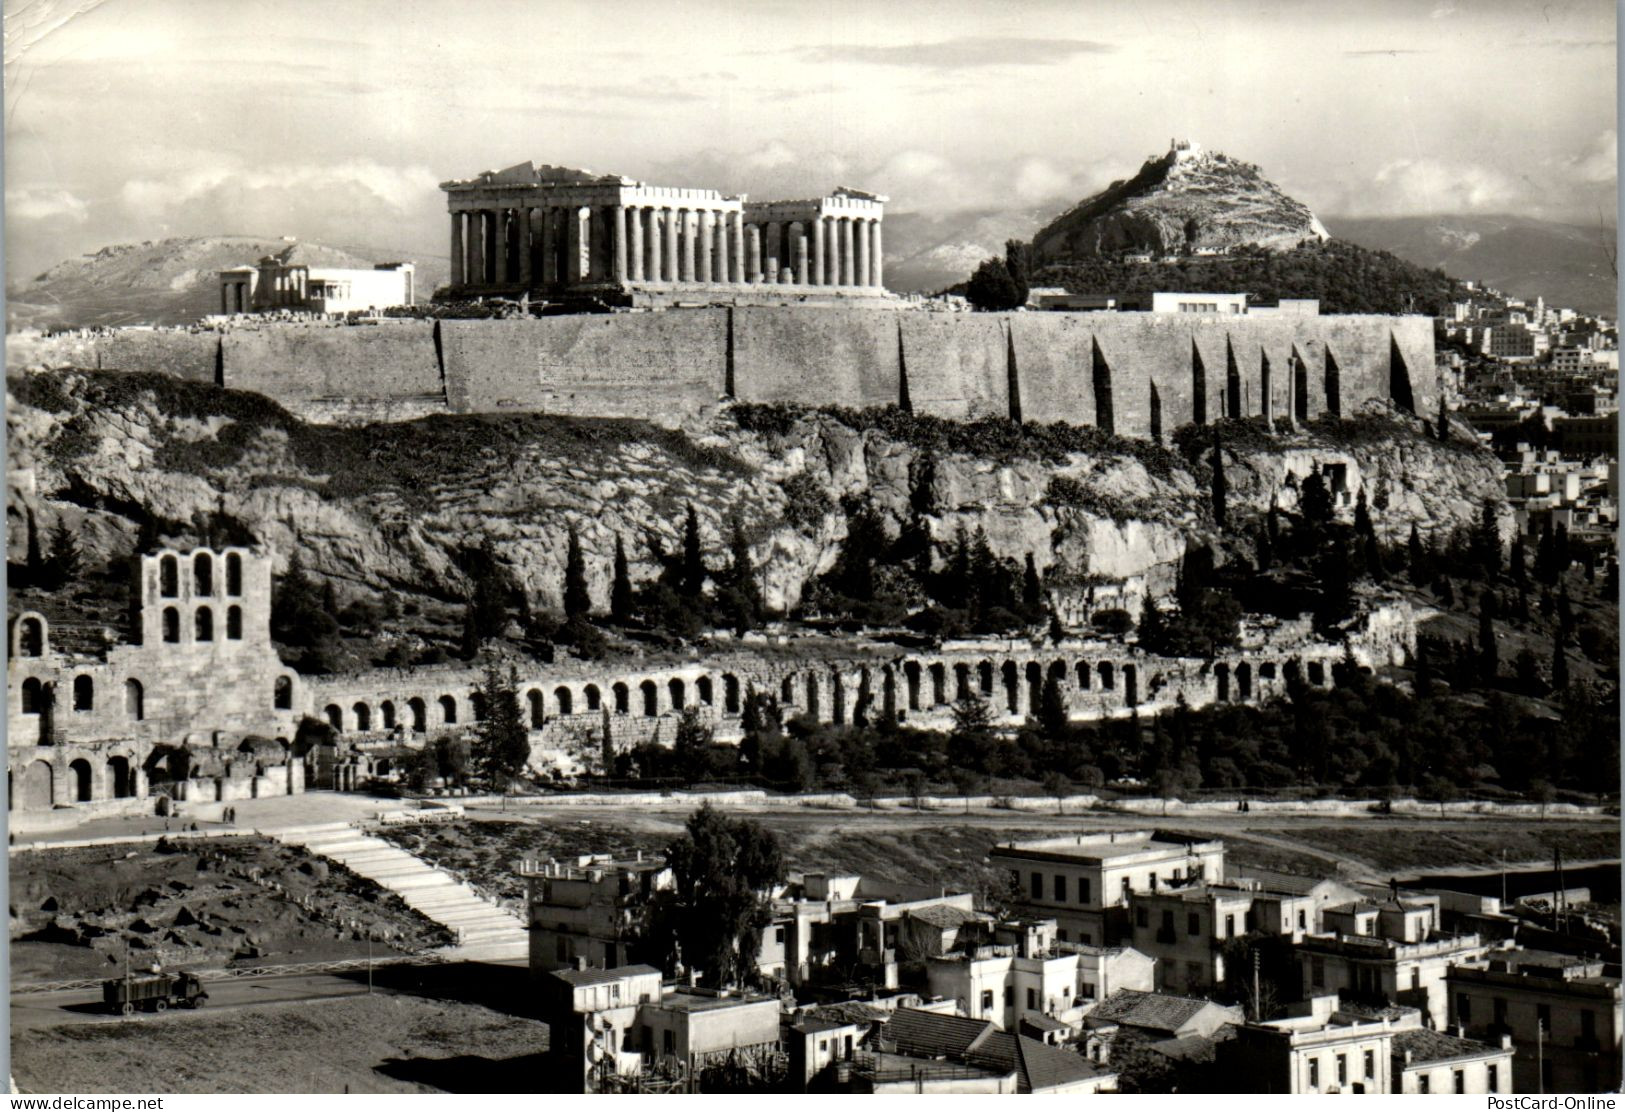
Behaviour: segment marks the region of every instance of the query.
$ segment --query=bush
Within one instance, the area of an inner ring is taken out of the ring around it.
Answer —
[[[815,533],[822,525],[825,517],[830,511],[833,503],[823,484],[808,472],[802,471],[791,476],[781,484],[787,500],[784,512],[785,520],[794,527],[809,534]]]
[[[1123,636],[1135,626],[1132,617],[1126,610],[1118,608],[1095,611],[1090,620],[1092,627],[1105,634],[1113,636]]]

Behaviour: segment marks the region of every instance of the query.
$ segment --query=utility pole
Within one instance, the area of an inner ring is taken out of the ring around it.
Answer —
[[[1260,962],[1259,953],[1256,947],[1251,950],[1253,1011],[1253,1022],[1261,1022],[1260,971]]]
[[[1507,898],[1506,849],[1503,847],[1500,854],[1502,862],[1501,879],[1501,911],[1504,915],[1506,911]]]
[[[1538,1094],[1544,1094],[1543,1038],[1544,1034],[1544,1022],[1537,1017],[1537,1072]]]

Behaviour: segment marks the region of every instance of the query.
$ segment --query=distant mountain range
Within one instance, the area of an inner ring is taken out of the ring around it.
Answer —
[[[219,271],[256,262],[262,257],[285,250],[291,241],[272,237],[214,236],[177,238],[111,246],[97,252],[59,263],[29,282],[7,289],[8,328],[86,327],[141,324],[170,325],[189,323],[219,310]],[[301,258],[315,265],[343,268],[369,268],[377,263],[411,261],[417,266],[416,287],[423,299],[447,279],[448,260],[365,247],[337,247],[301,242]]]

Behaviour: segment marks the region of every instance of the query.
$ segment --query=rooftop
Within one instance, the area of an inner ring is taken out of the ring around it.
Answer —
[[[551,971],[550,975],[574,987],[581,987],[600,984],[618,983],[635,977],[648,975],[661,976],[661,971],[649,965],[630,965],[611,969],[562,970]]]
[[[1422,1065],[1510,1052],[1503,1048],[1423,1028],[1398,1031],[1393,1038],[1393,1054],[1395,1058],[1404,1058],[1409,1051],[1410,1057],[1408,1065]]]
[[[1070,859],[1103,861],[1145,853],[1185,854],[1203,850],[1222,849],[1222,841],[1200,839],[1166,834],[1160,831],[1133,831],[1102,834],[1086,834],[1004,843],[994,846],[992,853],[1064,860]]]
[[[689,991],[679,990],[661,998],[657,1004],[650,1005],[668,1011],[691,1013],[716,1010],[768,1002],[777,1003],[774,998],[756,995],[734,995],[724,996],[696,993]]]
[[[1087,1014],[1086,1021],[1092,1026],[1114,1023],[1153,1030],[1175,1032],[1208,1007],[1215,1006],[1208,1000],[1126,989],[1115,991]]]

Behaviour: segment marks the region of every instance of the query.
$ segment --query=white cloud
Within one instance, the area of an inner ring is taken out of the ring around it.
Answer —
[[[775,138],[764,148],[746,155],[742,160],[744,165],[753,170],[765,170],[776,169],[796,163],[798,159],[797,153],[781,140]]]
[[[1352,216],[1389,216],[1479,212],[1484,213],[1512,211],[1528,200],[1530,186],[1493,167],[1427,158],[1393,160],[1381,166],[1366,183],[1343,183],[1314,193],[1327,198],[1317,209]]]
[[[29,221],[46,221],[59,220],[74,224],[85,224],[89,218],[88,208],[85,202],[67,190],[40,188],[7,189],[5,196],[8,217]]]
[[[1569,171],[1582,182],[1594,184],[1612,183],[1617,181],[1618,169],[1617,129],[1608,129],[1600,134],[1587,150],[1569,161]]]

